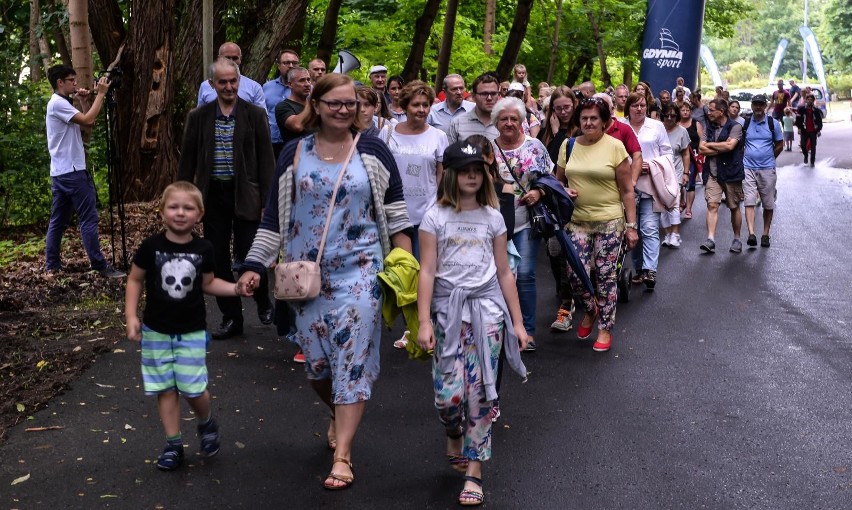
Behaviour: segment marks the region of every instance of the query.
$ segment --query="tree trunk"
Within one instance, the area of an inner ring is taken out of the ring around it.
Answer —
[[[80,87],[89,89],[93,89],[92,48],[88,18],[88,5],[87,0],[70,0],[68,6],[69,21],[71,44],[71,57]]]
[[[50,27],[53,32],[53,38],[56,42],[56,52],[59,53],[59,59],[62,60],[62,65],[71,66],[71,53],[68,49],[68,41],[67,36],[59,23],[54,20],[51,27]],[[48,14],[52,14],[56,12],[56,5],[66,5],[60,0],[56,0],[56,4],[51,3],[47,5]],[[56,16],[51,19],[55,20]]]
[[[568,69],[565,85],[572,86],[580,82],[579,78],[584,69],[593,63],[592,59],[585,55],[580,55],[572,62]]]
[[[34,82],[40,81],[42,74],[42,69],[40,63],[40,53],[39,38],[37,33],[40,17],[40,11],[39,0],[30,0],[29,4],[30,8],[29,25],[29,47],[30,59],[29,63],[30,73],[30,80]]]
[[[174,132],[172,121],[172,105],[174,97],[174,53],[175,31],[174,16],[162,13],[174,13],[176,0],[132,0],[132,12],[126,46],[120,63],[124,73],[117,109],[115,129],[116,147],[121,164],[118,169],[123,177],[125,201],[150,200],[175,178],[180,137]]]
[[[41,57],[42,68],[46,71],[52,65],[52,61],[51,57],[52,53],[46,36],[43,33],[39,40],[39,45]]]
[[[335,48],[338,25],[339,12],[342,4],[342,0],[330,0],[327,10],[317,49],[317,57],[323,60],[327,66],[331,65],[331,59]]]
[[[595,16],[588,4],[588,0],[583,0],[583,4],[584,4],[593,34],[593,37],[595,42],[601,70],[601,78],[605,87],[611,86],[611,78],[608,71],[606,54],[604,49],[599,25]]]
[[[263,84],[284,42],[296,24],[298,19],[305,16],[309,0],[281,0],[273,2],[265,3],[253,25],[264,29],[254,29],[252,40],[246,42],[246,47],[242,47],[244,57],[241,73]]]
[[[622,83],[626,84],[632,91],[633,72],[633,68],[632,63],[627,60],[625,60],[624,64],[623,79]]]
[[[497,67],[497,73],[501,80],[508,79],[516,62],[521,47],[526,34],[527,29],[533,4],[533,0],[518,0],[515,16],[505,48]]]
[[[553,35],[551,41],[551,50],[550,61],[546,80],[548,84],[551,84],[553,79],[558,57],[558,49],[560,34],[560,29],[562,14],[563,0],[557,0],[556,18],[554,24]]]
[[[120,46],[126,37],[126,32],[121,9],[115,0],[88,0],[89,23],[92,28],[91,33],[94,44],[104,68],[110,63],[114,61]]]
[[[452,43],[454,30],[458,7],[458,0],[447,0],[447,6],[445,16],[443,31],[443,36],[438,58],[438,63],[435,81],[435,90],[441,90],[443,79],[448,74],[449,62],[452,51]]]
[[[430,37],[433,25],[441,4],[441,0],[427,0],[424,5],[423,14],[415,21],[414,35],[411,48],[405,65],[402,74],[403,79],[407,82],[416,79],[423,69],[423,59],[425,52],[426,45]]]
[[[492,41],[492,37],[495,30],[495,26],[496,0],[485,0],[485,15],[483,36],[484,46],[484,52],[488,55],[493,55]]]
[[[201,81],[206,79],[206,70],[198,63],[202,61],[202,13],[203,7],[202,0],[182,1],[178,15],[179,23],[176,38],[175,53],[173,62],[175,95],[178,101],[174,109],[179,112],[185,112],[195,106],[198,88]],[[175,115],[177,121],[183,122],[183,115]],[[182,132],[181,128],[174,132]]]

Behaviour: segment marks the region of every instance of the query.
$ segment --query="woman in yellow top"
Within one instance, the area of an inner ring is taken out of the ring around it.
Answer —
[[[593,346],[594,351],[607,352],[611,346],[617,296],[617,261],[623,237],[627,238],[627,249],[632,249],[638,241],[636,211],[631,172],[627,154],[622,142],[606,134],[604,129],[611,117],[610,108],[599,98],[581,100],[575,112],[574,122],[582,134],[576,138],[570,155],[566,156],[569,139],[561,147],[557,164],[557,178],[569,184],[569,194],[575,199],[575,209],[568,229],[579,256],[588,274],[593,274],[592,281],[595,287],[595,297],[585,289],[580,279],[569,266],[568,271],[576,303],[583,303],[586,313],[577,330],[578,338],[584,339],[590,336],[597,320],[599,331]]]

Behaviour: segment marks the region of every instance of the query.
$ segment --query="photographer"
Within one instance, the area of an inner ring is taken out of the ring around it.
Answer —
[[[51,273],[62,269],[60,250],[62,237],[71,220],[72,211],[76,211],[79,220],[82,243],[89,257],[92,269],[106,277],[119,278],[126,274],[109,265],[101,252],[98,236],[98,220],[94,182],[86,166],[86,161],[80,126],[92,127],[101,110],[111,81],[104,75],[97,83],[97,92],[93,100],[89,89],[77,89],[76,71],[71,67],[60,65],[48,69],[48,78],[54,92],[47,106],[46,123],[48,146],[51,159],[51,189],[53,198],[50,219],[46,239],[46,269]],[[72,95],[80,100],[82,112],[74,108]]]

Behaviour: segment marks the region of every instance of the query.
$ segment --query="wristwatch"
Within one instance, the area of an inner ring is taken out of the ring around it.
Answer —
[[[633,223],[626,223],[625,226],[626,229],[634,229],[634,230],[638,229],[638,224],[635,222],[631,222]]]

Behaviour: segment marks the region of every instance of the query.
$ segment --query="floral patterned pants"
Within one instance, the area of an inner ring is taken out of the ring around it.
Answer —
[[[622,219],[600,222],[570,222],[568,226],[572,241],[585,268],[589,273],[596,292],[595,297],[585,289],[580,279],[569,266],[568,271],[569,277],[576,301],[582,302],[587,311],[593,311],[595,299],[599,307],[598,326],[601,330],[611,331],[614,325],[617,297],[617,279],[618,275],[617,262],[624,232],[624,223]]]
[[[445,342],[457,341],[462,345],[454,362],[452,373],[443,374],[437,362],[437,358],[433,358],[433,378],[435,394],[435,406],[439,414],[439,419],[449,433],[461,430],[465,433],[461,455],[471,460],[482,461],[490,459],[491,455],[492,424],[490,414],[492,402],[486,400],[485,391],[482,379],[481,362],[491,363],[492,368],[496,371],[504,335],[504,324],[500,323],[486,326],[488,347],[490,359],[481,361],[477,353],[471,325],[463,322],[460,338],[452,339],[445,338],[444,332],[439,326],[435,326],[436,353],[442,352]]]

